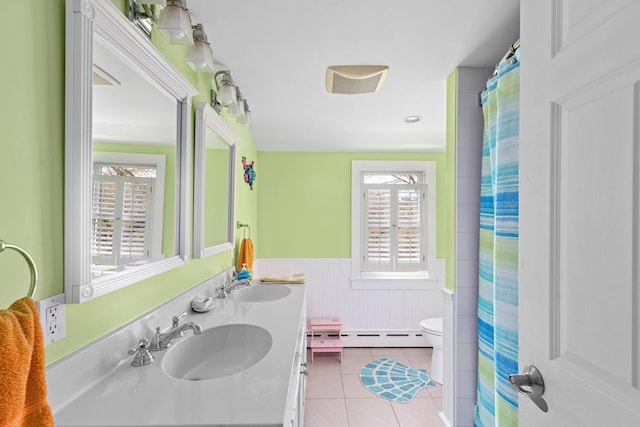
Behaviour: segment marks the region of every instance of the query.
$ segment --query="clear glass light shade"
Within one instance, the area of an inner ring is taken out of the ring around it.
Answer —
[[[228,110],[228,112],[232,117],[236,117],[237,118],[244,114],[245,104],[244,100],[240,99],[241,100],[237,100],[236,104],[231,105]]]
[[[211,47],[208,43],[201,41],[196,41],[193,46],[190,47],[184,61],[196,72],[208,73],[213,74],[214,70],[213,55]]]
[[[157,27],[158,30],[170,44],[189,45],[194,45],[193,32],[190,18],[186,10],[179,6],[168,4],[163,10],[158,22]]]
[[[245,111],[244,113],[236,118],[237,123],[241,125],[248,125],[250,121],[250,111]]]
[[[232,85],[223,84],[220,88],[217,95],[219,101],[223,106],[229,107],[236,104],[237,93],[236,92],[236,87]]]

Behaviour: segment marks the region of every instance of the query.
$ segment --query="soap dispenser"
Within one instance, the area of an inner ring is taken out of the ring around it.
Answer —
[[[243,262],[241,271],[237,273],[236,280],[251,280],[252,276],[250,272],[247,270],[245,262],[244,264]]]

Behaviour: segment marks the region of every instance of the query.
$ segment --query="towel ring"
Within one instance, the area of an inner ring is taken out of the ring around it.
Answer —
[[[0,252],[3,252],[6,248],[12,249],[20,253],[25,259],[29,265],[30,270],[31,274],[31,279],[28,297],[33,299],[37,286],[37,271],[35,263],[29,253],[20,247],[19,246],[7,243],[0,239]]]

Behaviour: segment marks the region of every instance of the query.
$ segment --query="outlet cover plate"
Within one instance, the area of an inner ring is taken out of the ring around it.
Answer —
[[[36,304],[39,314],[43,337],[45,346],[64,338],[65,334],[65,294],[60,294],[55,296],[50,297],[37,301]]]

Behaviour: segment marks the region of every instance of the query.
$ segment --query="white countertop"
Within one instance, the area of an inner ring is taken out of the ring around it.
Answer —
[[[130,366],[132,356],[118,362],[109,373],[71,402],[53,413],[58,427],[75,426],[282,426],[290,380],[295,357],[298,327],[305,300],[305,285],[254,285],[259,286],[288,286],[292,292],[280,300],[264,302],[247,302],[235,301],[233,296],[218,300],[218,306],[208,313],[189,313],[180,323],[192,321],[201,325],[205,329],[225,324],[242,323],[258,325],[269,331],[273,341],[271,349],[265,357],[253,366],[239,373],[223,378],[201,381],[188,381],[171,378],[161,368],[166,351],[153,352],[156,359],[152,364],[141,367]],[[175,340],[176,347],[192,333],[187,331],[187,337]]]

